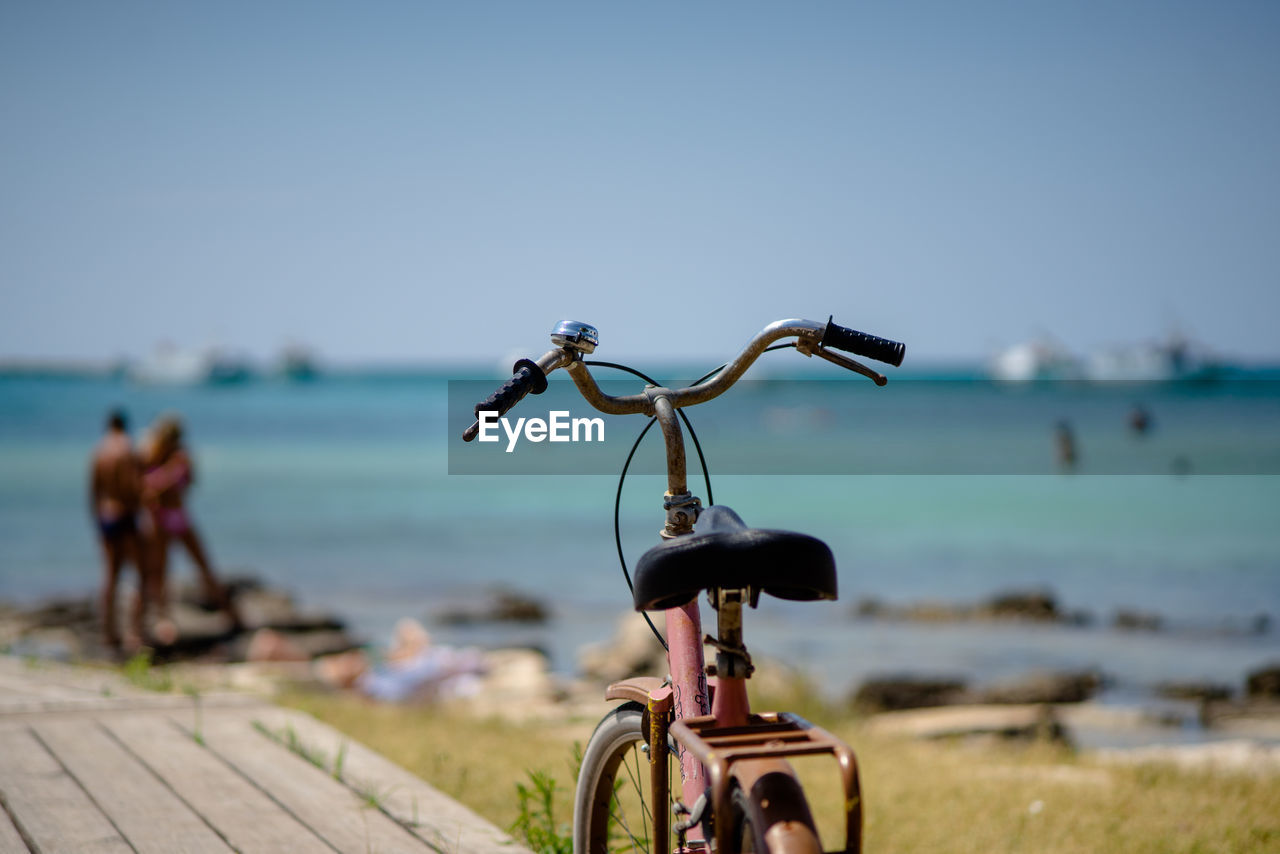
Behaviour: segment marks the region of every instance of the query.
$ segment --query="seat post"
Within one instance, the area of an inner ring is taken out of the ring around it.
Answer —
[[[717,613],[717,637],[711,640],[716,649],[716,690],[714,694],[712,712],[720,726],[746,726],[750,712],[746,689],[746,680],[754,669],[743,641],[742,610],[747,591],[740,589],[716,589],[709,592]]]

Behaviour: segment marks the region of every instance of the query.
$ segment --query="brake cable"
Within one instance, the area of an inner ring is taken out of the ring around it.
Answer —
[[[634,595],[634,588],[622,547],[620,529],[620,506],[624,483],[632,460],[644,437],[657,420],[652,415],[631,446],[621,471],[615,496],[614,517],[615,544],[623,575],[629,589]],[[710,475],[697,434],[682,407],[675,410],[681,418],[693,441],[704,477],[709,507],[714,504]],[[638,377],[655,387],[661,384],[638,370],[621,364],[594,360],[583,360],[584,365],[622,370]],[[669,651],[669,647],[647,612],[641,611],[642,615],[652,632],[664,649]],[[724,363],[690,384],[695,386],[717,374],[729,364]],[[777,350],[796,347],[794,342],[767,347],[761,354]]]

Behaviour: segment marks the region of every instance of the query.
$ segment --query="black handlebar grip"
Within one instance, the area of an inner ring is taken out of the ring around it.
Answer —
[[[474,408],[475,417],[479,420],[481,411],[496,411],[499,417],[505,414],[529,393],[540,394],[546,390],[548,385],[545,373],[535,362],[527,359],[520,359],[513,367],[514,375],[485,400],[477,404]]]
[[[905,355],[905,344],[837,325],[829,319],[821,341],[822,346],[838,349],[895,366],[900,366]]]

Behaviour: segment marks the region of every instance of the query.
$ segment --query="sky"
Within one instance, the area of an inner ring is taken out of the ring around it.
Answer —
[[[1048,334],[1079,353],[1183,330],[1223,356],[1280,359],[1280,4],[1272,2],[589,2],[75,2],[0,2],[0,359],[97,359],[147,355],[160,340],[268,357],[293,341],[334,362],[493,360],[512,352],[541,353],[557,319],[576,318],[600,328],[602,358],[723,360],[767,322],[784,317],[822,318],[908,342],[908,359],[982,359],[1000,347]]]

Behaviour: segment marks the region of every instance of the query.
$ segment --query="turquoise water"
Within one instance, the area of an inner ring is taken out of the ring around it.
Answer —
[[[938,671],[991,680],[1037,667],[1098,666],[1131,687],[1179,677],[1238,682],[1248,668],[1280,657],[1280,396],[1272,382],[1195,389],[1046,387],[1012,392],[978,382],[896,382],[884,389],[843,381],[748,386],[692,413],[714,473],[715,501],[732,505],[751,525],[798,529],[825,539],[838,557],[842,602],[812,606],[767,602],[747,619],[754,651],[800,663],[841,691],[866,673],[888,670]],[[558,616],[539,629],[437,630],[438,637],[458,642],[529,642],[547,649],[557,670],[571,671],[577,646],[606,636],[629,602],[614,552],[611,516],[617,471],[641,422],[612,424],[603,451],[610,473],[449,475],[451,428],[448,374],[341,375],[298,384],[264,381],[229,387],[159,388],[100,378],[0,377],[0,598],[26,601],[56,593],[81,593],[97,584],[97,558],[84,495],[88,456],[108,407],[122,404],[141,427],[165,410],[183,414],[199,470],[191,507],[218,564],[228,571],[251,570],[293,591],[304,603],[338,610],[371,640],[383,639],[399,616],[427,617],[448,605],[475,601],[499,583],[548,599]],[[865,596],[903,603],[916,600],[975,601],[1001,590],[1045,587],[1056,592],[1063,607],[1097,615],[1093,628],[892,625],[851,620],[851,604]],[[663,479],[640,474],[625,485],[622,537],[631,563],[656,539]],[[1060,418],[1071,418],[1082,454],[1078,474],[1055,472],[1051,429]],[[1119,607],[1160,613],[1171,628],[1156,635],[1124,634],[1106,626]],[[1153,413],[1156,429],[1144,440],[1127,434],[1123,421],[1136,398]],[[1257,614],[1270,614],[1273,628],[1261,636],[1244,630]],[[1178,456],[1189,461],[1191,476],[1169,474]],[[771,476],[745,475],[756,463]]]

